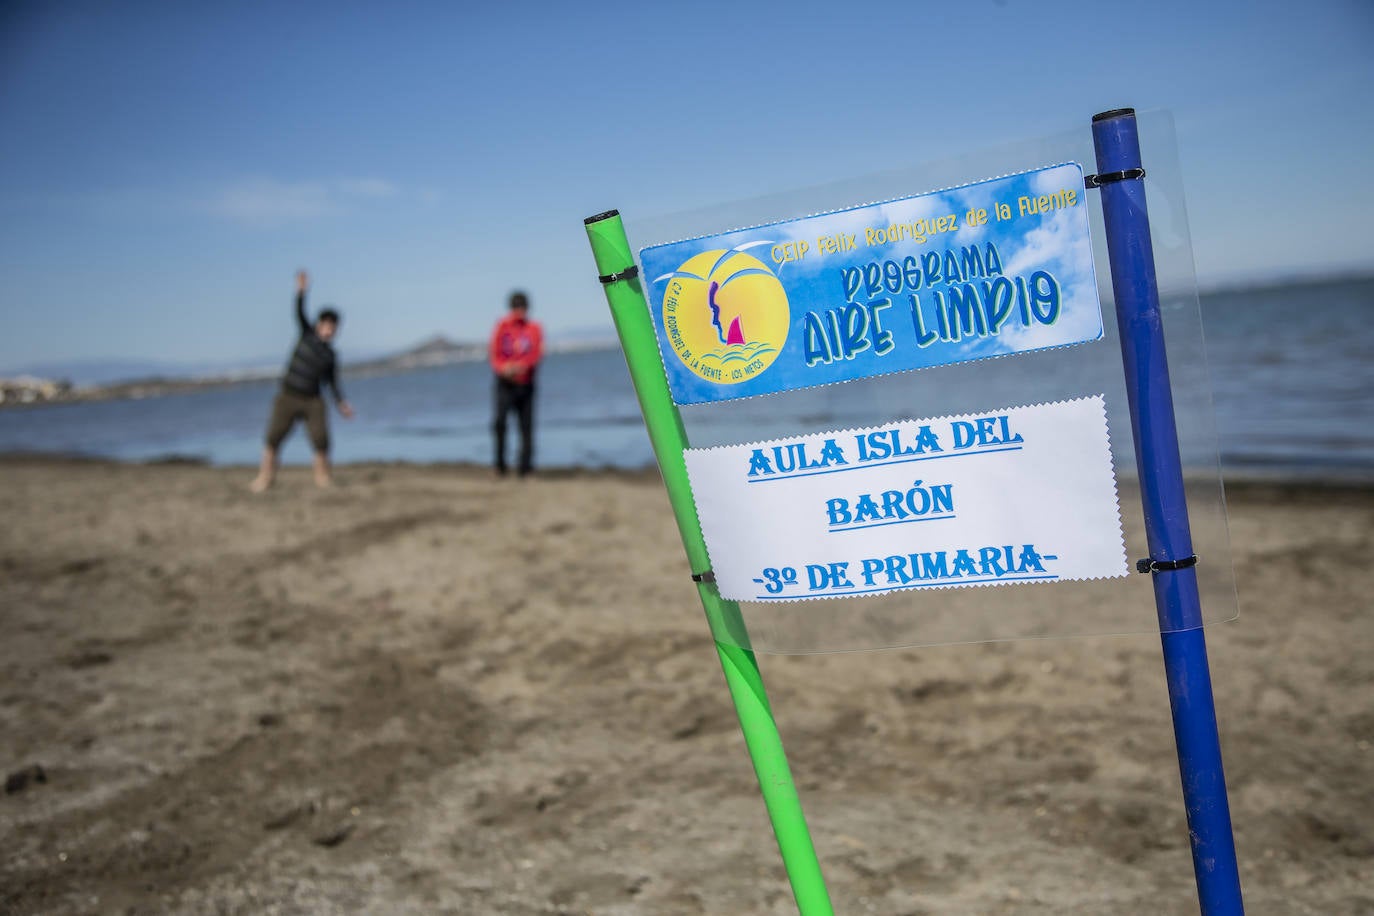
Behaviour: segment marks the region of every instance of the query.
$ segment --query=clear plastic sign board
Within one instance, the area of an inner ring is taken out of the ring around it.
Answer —
[[[770,393],[888,373],[1080,343],[1101,338],[1102,325],[1094,275],[1082,168],[1072,163],[937,192],[642,249],[640,257],[671,393],[681,405]]]
[[[684,456],[713,574],[721,595],[739,603],[744,629],[714,635],[763,652],[820,652],[1003,639],[1158,631],[1151,576],[1135,573],[1135,561],[1148,555],[1098,192],[1085,189],[1083,165],[1094,160],[1088,131],[1072,131],[885,175],[684,214],[642,226],[639,266],[669,387],[692,445]],[[1139,115],[1155,256],[1204,622],[1231,619],[1236,603],[1200,317],[1171,120],[1160,112]]]

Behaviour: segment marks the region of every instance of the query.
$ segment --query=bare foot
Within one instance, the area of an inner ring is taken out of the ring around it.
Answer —
[[[262,493],[272,486],[272,480],[258,475],[250,484],[250,490],[254,493]]]
[[[315,484],[317,488],[324,489],[328,489],[333,488],[334,484],[331,476],[321,476],[317,475],[315,478]]]

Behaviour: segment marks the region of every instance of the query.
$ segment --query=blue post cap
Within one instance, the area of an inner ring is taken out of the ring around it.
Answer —
[[[1134,116],[1135,112],[1134,108],[1120,108],[1098,113],[1092,117],[1092,122],[1095,123],[1121,117]]]

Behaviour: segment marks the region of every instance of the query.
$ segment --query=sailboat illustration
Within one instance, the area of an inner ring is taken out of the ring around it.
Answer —
[[[720,287],[719,282],[711,281],[708,290],[708,304],[711,310],[713,324],[721,336],[722,342],[729,346],[746,344],[741,325],[742,314],[736,314],[731,321],[727,331],[721,334],[721,307],[716,301],[716,294]]]

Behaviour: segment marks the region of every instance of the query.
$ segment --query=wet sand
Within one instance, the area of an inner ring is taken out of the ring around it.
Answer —
[[[0,768],[0,913],[786,914],[796,910],[658,476],[587,472],[500,483],[478,468],[371,465],[341,468],[338,489],[316,492],[304,471],[288,469],[272,493],[251,497],[248,470],[13,459],[0,462]],[[761,666],[837,912],[899,914],[1197,913],[1158,636],[993,643],[827,656],[761,656]],[[1374,489],[1235,484],[1227,489],[1242,616],[1207,630],[1246,903],[1251,913],[1374,913]]]

